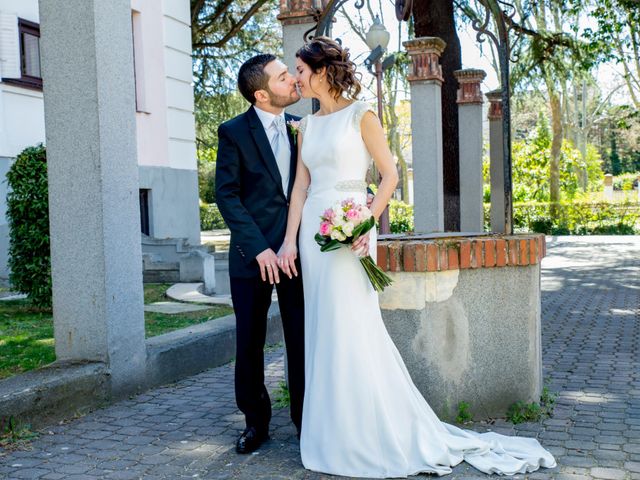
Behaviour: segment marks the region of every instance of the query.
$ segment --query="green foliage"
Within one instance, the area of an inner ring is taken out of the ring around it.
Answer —
[[[390,227],[391,233],[401,233],[414,230],[414,225],[413,206],[405,203],[401,201],[392,199],[389,205]]]
[[[281,381],[278,386],[278,388],[275,392],[275,398],[273,406],[276,409],[280,409],[289,407],[290,403],[290,393],[288,389],[287,384],[283,381]]]
[[[551,151],[551,135],[546,115],[540,114],[536,129],[527,139],[514,142],[512,148],[513,196],[514,202],[523,202],[536,201],[545,202],[550,200],[549,182]],[[591,145],[587,145],[586,159],[583,160],[580,151],[574,148],[572,143],[566,140],[562,142],[560,165],[560,186],[562,199],[573,199],[580,191],[580,178],[586,171],[589,190],[596,190],[600,188],[602,181],[602,175],[600,159],[596,148]],[[482,167],[486,185],[489,181],[489,166],[487,159]],[[489,201],[489,195],[485,192],[485,201]]]
[[[618,152],[616,138],[615,133],[614,135],[612,131],[611,140],[611,144],[609,156],[609,163],[611,167],[611,174],[615,176],[622,174],[622,169],[621,160]]]
[[[527,403],[519,401],[511,405],[508,410],[506,415],[508,420],[515,424],[526,422],[536,422],[541,420],[544,418],[552,416],[557,394],[553,393],[550,393],[546,385],[543,389],[540,399],[540,403],[535,402]]]
[[[538,422],[543,416],[543,409],[537,402],[526,403],[519,401],[510,406],[507,412],[507,420],[515,424],[526,422]]]
[[[555,235],[632,234],[640,233],[640,205],[635,202],[622,202],[618,203],[606,202],[575,201],[554,203],[546,202],[535,202],[514,204],[513,211],[514,229],[518,232],[535,232]],[[489,221],[490,206],[485,203],[485,223]],[[552,217],[551,212],[554,207],[557,214],[556,218]]]
[[[27,300],[10,300],[0,302],[0,379],[8,377],[41,367],[56,360],[54,347],[53,322],[51,310],[37,309]]]
[[[10,190],[7,196],[7,215],[10,231],[9,266],[11,270],[10,281],[13,287],[19,291],[25,293],[35,306],[46,307],[51,306],[51,278],[48,197],[46,151],[44,146],[38,145],[24,150],[18,156],[7,174],[7,178]]]
[[[223,122],[246,110],[248,104],[237,92],[236,76],[241,64],[249,58],[259,53],[270,52],[281,57],[282,41],[282,30],[277,18],[278,9],[276,0],[241,0],[220,2],[216,0],[191,0],[193,73],[194,83],[197,149],[214,148],[217,144],[217,127]]]
[[[29,425],[18,422],[12,415],[8,417],[0,417],[0,449],[11,450],[15,450],[28,447],[30,441],[37,438],[38,434],[32,431]]]
[[[200,217],[201,229],[204,230],[225,229],[227,227],[221,214],[216,204],[204,204],[203,202],[200,206]]]
[[[640,172],[634,172],[632,173],[628,173],[622,174],[613,178],[613,186],[614,190],[630,191],[636,188],[637,180],[640,176]]]
[[[464,424],[472,421],[472,415],[470,411],[470,404],[466,402],[460,402],[458,405],[458,413],[456,417],[456,422],[460,424]]]
[[[202,202],[209,204],[216,203],[215,180],[215,160],[217,152],[214,148],[209,148],[207,149],[202,149],[198,151],[198,172],[199,196]]]
[[[194,325],[203,323],[231,314],[234,310],[226,305],[212,305],[211,308],[190,312],[185,312],[177,314],[169,314],[153,312],[145,312],[145,333],[147,338],[159,335]]]

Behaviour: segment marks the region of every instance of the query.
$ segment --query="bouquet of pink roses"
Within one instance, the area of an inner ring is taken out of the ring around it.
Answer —
[[[315,236],[315,240],[320,246],[322,252],[335,250],[344,245],[350,245],[359,237],[375,227],[375,220],[371,212],[366,206],[358,204],[352,199],[347,199],[324,211],[321,220],[319,231]],[[375,263],[369,254],[359,259],[366,272],[371,283],[375,290],[381,291],[387,286],[391,285],[392,281]]]

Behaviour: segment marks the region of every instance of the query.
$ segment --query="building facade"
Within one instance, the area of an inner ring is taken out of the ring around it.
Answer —
[[[200,245],[200,231],[191,54],[190,6],[189,0],[131,0],[131,16],[135,65],[137,155],[139,168],[141,229],[144,238],[163,239],[186,239],[190,245]],[[26,147],[45,142],[44,111],[40,65],[38,0],[0,0],[0,179],[4,179],[15,157]],[[0,184],[0,279],[6,280],[9,274],[7,266],[9,238],[6,210],[7,183],[3,180]]]

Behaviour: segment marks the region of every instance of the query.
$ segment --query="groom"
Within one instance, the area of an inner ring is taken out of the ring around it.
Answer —
[[[216,198],[219,209],[231,232],[229,262],[231,295],[236,318],[236,348],[235,387],[237,406],[245,414],[246,428],[235,444],[239,453],[252,453],[267,439],[271,412],[270,398],[264,383],[264,350],[268,312],[275,283],[282,320],[288,363],[291,417],[300,435],[304,389],[304,308],[301,276],[288,277],[279,274],[276,254],[284,239],[290,195],[296,171],[297,153],[293,136],[285,122],[299,119],[284,113],[284,108],[299,101],[295,79],[288,71],[286,66],[273,55],[261,54],[250,59],[241,66],[238,77],[238,88],[251,107],[244,113],[220,125],[216,172]]]

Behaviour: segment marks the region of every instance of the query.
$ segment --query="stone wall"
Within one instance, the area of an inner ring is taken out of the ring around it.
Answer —
[[[378,264],[391,275],[395,283],[380,294],[380,301],[385,325],[404,359],[416,385],[439,416],[450,421],[455,419],[460,401],[468,403],[475,419],[504,416],[509,406],[516,401],[539,401],[542,385],[540,306],[540,261],[545,251],[544,236],[540,235],[457,237],[434,239],[407,236],[378,242]]]

